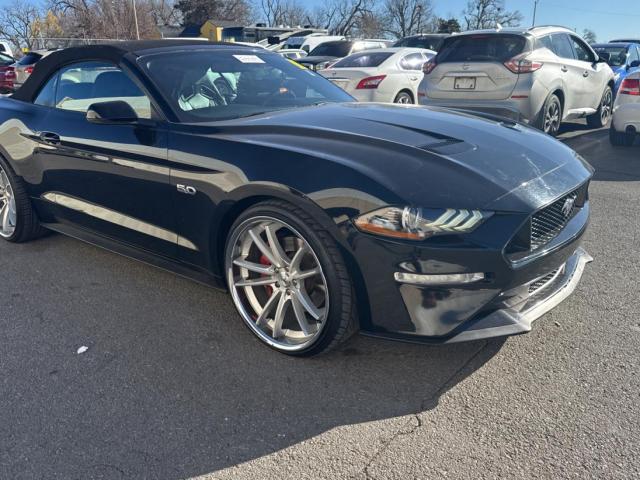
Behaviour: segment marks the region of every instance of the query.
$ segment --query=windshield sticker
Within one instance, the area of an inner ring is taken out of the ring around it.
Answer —
[[[236,59],[243,63],[253,63],[255,64],[266,63],[256,55],[233,55]]]

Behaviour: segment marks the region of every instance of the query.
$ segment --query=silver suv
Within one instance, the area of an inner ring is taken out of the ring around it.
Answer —
[[[552,135],[556,135],[563,121],[575,118],[586,117],[590,126],[596,128],[606,126],[610,119],[613,100],[614,75],[604,58],[600,58],[586,42],[572,31],[562,27],[546,26],[523,29],[507,29],[466,32],[447,38],[436,56],[424,66],[424,77],[419,88],[419,100],[422,105],[435,105],[487,112],[529,123]]]

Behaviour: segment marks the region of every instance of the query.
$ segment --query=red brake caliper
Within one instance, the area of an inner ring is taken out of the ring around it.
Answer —
[[[271,263],[265,255],[262,255],[259,260],[260,264],[267,266],[271,266]],[[265,288],[268,295],[271,296],[273,292],[273,287],[270,285],[266,285]],[[263,277],[267,276],[266,274],[262,274]]]

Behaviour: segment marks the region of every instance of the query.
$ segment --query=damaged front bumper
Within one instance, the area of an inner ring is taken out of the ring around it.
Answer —
[[[579,283],[584,271],[585,265],[594,259],[582,248],[578,249],[557,272],[552,272],[553,276],[546,281],[544,277],[535,281],[501,295],[505,298],[504,307],[497,310],[477,320],[465,330],[448,339],[445,343],[451,343],[527,333],[531,330],[533,322],[564,301],[575,289]],[[537,285],[541,281],[545,283]]]

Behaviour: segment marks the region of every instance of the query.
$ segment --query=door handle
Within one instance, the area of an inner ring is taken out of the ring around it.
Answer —
[[[585,77],[585,78],[589,76],[590,75],[588,71],[584,71],[583,73],[583,77]]]
[[[566,66],[562,66],[561,69],[561,71],[565,73],[568,72],[568,68]]]
[[[51,132],[41,132],[39,135],[40,140],[44,143],[46,144],[53,145],[59,145],[61,142],[59,135]]]

